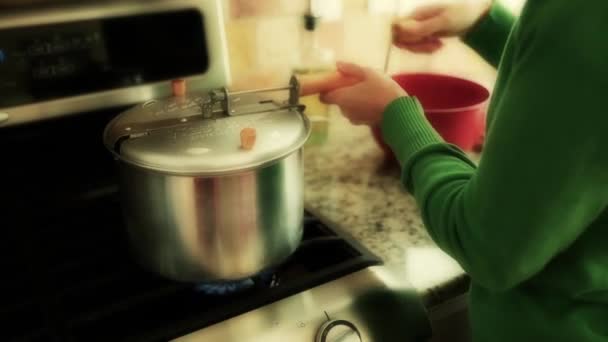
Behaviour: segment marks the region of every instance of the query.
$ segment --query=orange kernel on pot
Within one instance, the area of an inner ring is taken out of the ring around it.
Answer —
[[[240,133],[241,147],[242,148],[247,150],[251,150],[253,147],[255,143],[256,139],[256,132],[255,128],[246,127],[248,128],[243,128]]]
[[[177,79],[172,81],[172,87],[173,95],[177,97],[182,97],[186,95],[186,84],[185,80],[181,79]]]

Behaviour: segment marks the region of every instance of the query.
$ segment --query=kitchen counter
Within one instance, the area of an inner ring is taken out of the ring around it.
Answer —
[[[468,288],[468,278],[459,265],[450,257],[439,249],[427,233],[421,220],[420,213],[412,195],[406,192],[400,184],[398,167],[385,163],[383,153],[375,142],[367,126],[353,126],[335,110],[330,116],[326,141],[316,144],[308,143],[304,151],[306,195],[305,202],[307,209],[341,230],[349,234],[392,267],[403,267],[412,286],[420,292],[427,306],[434,306],[466,292]]]

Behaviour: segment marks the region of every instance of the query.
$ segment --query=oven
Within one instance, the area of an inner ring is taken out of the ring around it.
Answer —
[[[349,236],[314,213],[305,212],[303,242],[284,263],[248,279],[202,283],[177,282],[146,271],[135,262],[128,245],[114,160],[102,144],[102,132],[107,123],[124,109],[147,100],[171,95],[170,79],[187,79],[190,89],[203,90],[226,86],[230,84],[222,1],[130,0],[51,4],[3,9],[0,15],[0,145],[1,205],[0,234],[2,280],[0,284],[0,341],[14,341],[425,341],[431,333],[422,302],[400,273],[383,266],[382,261]]]

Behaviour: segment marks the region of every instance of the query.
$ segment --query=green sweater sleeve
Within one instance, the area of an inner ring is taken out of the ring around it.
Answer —
[[[463,37],[463,41],[478,53],[489,63],[495,67],[498,66],[504,47],[515,21],[515,17],[498,1],[495,1],[487,14]]]
[[[477,284],[491,290],[502,291],[513,287],[536,274],[556,255],[569,247],[606,207],[608,199],[608,140],[605,136],[608,125],[604,96],[597,95],[606,88],[605,76],[608,71],[608,47],[599,48],[603,37],[590,38],[594,26],[574,27],[567,15],[551,18],[556,24],[521,32],[521,38],[510,45],[509,62],[513,64],[500,94],[495,94],[492,130],[487,135],[483,157],[477,169],[458,148],[443,142],[427,121],[417,100],[412,97],[398,98],[386,108],[381,125],[384,137],[395,153],[402,167],[402,181],[417,200],[427,229],[438,246],[454,257]]]

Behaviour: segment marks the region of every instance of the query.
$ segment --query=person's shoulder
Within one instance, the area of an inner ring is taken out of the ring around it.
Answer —
[[[608,31],[608,0],[590,0],[583,2],[567,0],[540,0],[538,1],[528,1],[520,19],[517,35],[519,43],[518,53],[522,59],[528,55],[532,55],[536,58],[565,58],[593,64],[603,69],[608,68],[608,44],[606,44],[606,35]]]
[[[576,35],[577,39],[586,37],[604,39],[606,31],[608,28],[608,1],[604,0],[587,0],[583,2],[568,0],[547,0],[543,1],[528,1],[520,19],[522,26],[524,30],[542,37],[549,36],[553,36],[557,39],[566,39]]]

